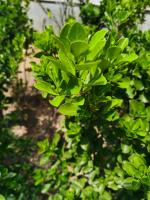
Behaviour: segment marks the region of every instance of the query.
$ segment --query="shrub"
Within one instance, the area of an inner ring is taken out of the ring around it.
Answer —
[[[131,0],[101,0],[99,6],[97,6],[85,0],[80,6],[81,10],[81,11],[80,15],[82,19],[84,24],[89,25],[95,26],[96,28],[105,27],[106,27],[112,30],[114,29],[118,31],[122,34],[123,33],[130,32],[130,29],[136,29],[140,28],[137,25],[143,22],[144,22],[145,10],[147,6],[150,6],[150,4],[149,0],[138,1],[138,0],[133,1]]]
[[[1,0],[0,3],[0,200],[8,199],[15,200],[20,200],[33,199],[34,194],[28,194],[27,191],[32,191],[33,188],[29,188],[31,184],[29,180],[26,180],[27,175],[30,171],[31,174],[31,165],[24,161],[21,162],[18,157],[20,156],[25,160],[25,154],[27,150],[26,145],[29,143],[24,140],[20,140],[14,137],[9,129],[10,125],[8,122],[13,120],[12,116],[10,120],[5,116],[3,116],[2,111],[6,106],[10,99],[4,93],[10,89],[12,80],[16,77],[16,74],[18,67],[23,55],[23,49],[28,47],[31,37],[31,32],[30,23],[27,17],[27,9],[28,1],[18,0]],[[26,146],[26,151],[25,151],[23,146]]]
[[[35,172],[35,184],[41,186],[41,190],[51,199],[119,199],[149,199],[149,184],[150,177],[149,170],[149,122],[150,118],[149,95],[149,57],[147,52],[145,60],[141,60],[141,52],[139,58],[134,51],[133,45],[128,44],[128,39],[120,36],[111,32],[106,29],[102,29],[89,36],[83,25],[76,22],[72,24],[66,24],[62,30],[59,37],[55,36],[51,36],[57,47],[58,51],[51,56],[43,54],[40,58],[40,64],[34,63],[32,68],[36,76],[36,82],[35,87],[42,92],[43,96],[48,98],[51,105],[58,107],[58,111],[66,116],[64,131],[58,131],[51,141],[46,140],[39,142],[39,152],[41,155],[40,167]],[[47,166],[43,169],[42,165]]]
[[[11,116],[13,115],[9,115],[0,121],[0,199],[3,200],[37,200],[37,196],[36,193],[38,190],[38,188],[34,186],[32,178],[33,174],[34,165],[33,164],[30,160],[30,156],[32,155],[35,150],[35,143],[32,141],[28,139],[24,138],[18,138],[12,133],[8,127],[10,127],[13,122],[15,121],[15,117]]]
[[[26,5],[27,7],[27,1],[21,0],[1,0],[0,7],[0,61],[0,106],[1,116],[2,114],[2,110],[5,106],[6,101],[7,103],[7,98],[6,98],[4,93],[9,89],[9,85],[17,70],[19,62],[21,61],[23,53],[23,48],[27,46],[31,37],[31,30],[29,21],[26,14],[27,10]]]

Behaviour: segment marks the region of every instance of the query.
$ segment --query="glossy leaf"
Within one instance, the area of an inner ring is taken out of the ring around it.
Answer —
[[[61,104],[65,97],[63,94],[62,96],[58,96],[54,98],[54,99],[49,101],[51,105],[55,106],[56,107],[57,107]]]
[[[94,85],[106,85],[107,83],[107,82],[106,78],[102,75],[99,75],[101,76],[97,79],[92,81],[91,84]]]
[[[64,103],[66,104],[62,104],[59,108],[58,111],[63,114],[65,115],[72,116],[76,116],[77,114],[77,112],[79,108],[78,106],[72,103]]]
[[[107,29],[103,29],[99,31],[94,34],[91,39],[89,43],[89,46],[91,51],[94,50],[97,45],[97,43],[100,43],[102,39],[103,41],[105,36],[108,32],[108,30]]]

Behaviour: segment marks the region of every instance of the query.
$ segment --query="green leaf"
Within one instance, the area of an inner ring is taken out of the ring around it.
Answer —
[[[70,46],[71,50],[71,51],[75,57],[77,57],[81,55],[87,51],[89,47],[87,42],[80,41],[76,41],[72,43],[71,44],[71,48]]]
[[[97,45],[97,43],[101,42],[101,40],[103,40],[108,31],[108,29],[104,29],[102,30],[101,30],[95,33],[92,37],[89,43],[89,47],[91,51],[94,50]]]
[[[121,49],[121,48],[114,46],[115,47],[110,47],[107,52],[107,55],[108,59],[113,60],[117,58],[119,57],[117,56],[120,56],[122,50]]]
[[[114,121],[118,119],[119,119],[119,115],[117,111],[113,111],[115,112],[110,112],[112,113],[108,114],[107,119],[107,121]]]
[[[80,23],[77,22],[75,23],[71,26],[68,36],[68,37],[71,42],[75,41],[84,40],[85,41],[87,39],[86,32],[84,28]]]
[[[60,38],[67,38],[69,31],[71,27],[71,25],[67,23],[66,25],[65,23],[65,25],[61,31],[60,36]]]
[[[142,91],[144,88],[144,86],[141,80],[134,80],[134,85],[136,89]]]
[[[73,181],[73,186],[78,190],[79,187],[79,189],[83,189],[87,180],[85,179],[87,178],[78,178],[78,179]],[[76,188],[76,187],[77,187],[77,188]]]
[[[53,137],[52,142],[50,146],[52,147],[50,148],[56,148],[57,145],[61,138],[60,133],[56,132]]]
[[[80,79],[79,78],[75,78],[73,77],[69,80],[68,87],[69,95],[71,93],[73,95],[78,95],[82,87],[82,83]]]
[[[95,85],[106,85],[107,84],[107,80],[106,79],[103,75],[99,75],[101,76],[97,79],[90,82],[90,84]]]
[[[107,29],[103,29],[103,30],[96,32],[92,37],[89,43],[89,49],[90,53],[87,56],[87,60],[91,61],[95,59],[98,54],[99,54],[104,47],[106,43],[106,39],[104,38],[108,31]]]
[[[67,65],[64,65],[58,60],[52,57],[49,57],[49,59],[56,68],[64,71],[67,72],[71,72],[70,71],[68,68],[67,66],[69,65],[65,66]],[[69,71],[68,71],[68,70],[69,70]]]
[[[94,60],[101,52],[104,47],[106,43],[106,40],[104,39],[102,40],[101,40],[98,42],[96,44],[94,48],[92,48],[87,56],[87,60],[90,61]]]
[[[60,38],[56,36],[53,36],[54,41],[55,41],[58,46],[58,47],[62,52],[63,50],[63,52],[70,60],[74,61],[74,56],[71,54],[70,49],[70,43],[68,39],[66,38]]]
[[[0,194],[0,200],[6,200],[4,196]]]
[[[131,12],[127,11],[123,11],[123,10],[120,12],[118,12],[118,19],[120,22],[121,23],[125,23],[128,19],[128,17],[133,13],[130,11]]]
[[[121,48],[122,51],[127,47],[129,42],[128,38],[121,38],[118,42],[118,43],[117,47]]]
[[[144,158],[142,158],[144,157],[139,154],[133,153],[135,154],[132,154],[129,158],[129,160],[135,168],[139,169],[141,165],[146,166],[146,162]]]
[[[124,78],[120,81],[122,82],[118,82],[120,88],[122,88],[126,89],[130,87],[130,82],[131,82],[130,78],[126,77],[128,78]]]
[[[89,70],[94,67],[98,67],[96,66],[102,61],[96,61],[94,62],[89,62],[82,64],[76,65],[76,68],[79,70]]]
[[[150,191],[147,191],[147,200],[150,200]]]
[[[69,72],[73,75],[75,75],[75,66],[72,61],[73,60],[70,60],[68,56],[63,52],[65,51],[60,50],[58,54],[60,60],[64,69]]]
[[[134,176],[137,171],[133,165],[131,165],[128,161],[124,161],[123,164],[123,168],[127,173],[128,175],[133,176]]]
[[[37,83],[34,84],[34,87],[39,90],[50,94],[53,95],[58,95],[52,87],[50,83],[44,81],[38,80],[37,79]]]
[[[47,150],[48,152],[49,146],[49,142],[48,138],[47,138],[43,140],[38,142],[37,144],[39,148],[39,153],[42,154],[46,152]]]
[[[58,96],[54,98],[54,99],[49,101],[51,105],[56,106],[54,107],[58,107],[64,99],[65,97],[65,95],[61,95],[63,96]]]
[[[51,186],[51,185],[52,184],[49,183],[45,184],[42,188],[41,192],[42,194],[46,194],[49,190]]]
[[[113,99],[112,97],[111,102],[110,109],[116,107],[120,107],[122,105],[123,101],[122,99]]]
[[[83,104],[84,106],[85,98],[81,96],[79,97],[77,97],[73,99],[71,99],[68,101],[67,102],[67,103],[71,103],[82,106]]]
[[[64,103],[66,104],[62,104],[59,108],[58,111],[63,114],[65,115],[72,116],[76,116],[77,114],[78,109],[79,109],[78,105],[76,105],[72,103]]]
[[[130,145],[125,144],[121,144],[122,153],[127,154],[132,150],[132,146]]]
[[[140,114],[146,114],[144,113],[145,111],[145,106],[143,102],[135,100],[130,100],[129,104],[130,102],[130,107],[129,105],[130,109],[130,113],[134,114],[135,115],[139,113]]]
[[[150,177],[146,175],[144,175],[143,177],[142,175],[141,182],[141,183],[148,186],[149,188],[150,184]]]
[[[132,54],[127,55],[129,54],[122,54],[120,58],[119,56],[119,60],[118,58],[117,62],[122,63],[127,62],[128,63],[132,62],[138,58],[138,56],[134,53],[130,53]]]
[[[127,178],[123,181],[123,185],[126,189],[130,190],[134,190],[135,191],[139,190],[139,189],[141,185],[140,181],[135,179],[131,177],[128,178]]]

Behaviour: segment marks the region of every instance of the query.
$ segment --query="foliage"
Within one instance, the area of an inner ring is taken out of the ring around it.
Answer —
[[[32,178],[33,174],[34,165],[30,160],[30,158],[35,150],[35,143],[33,143],[33,141],[23,138],[19,138],[15,136],[14,135],[10,130],[11,125],[13,124],[17,117],[13,114],[11,114],[6,116],[0,122],[0,199],[9,200],[28,200],[26,199],[36,200],[38,189],[38,187],[32,187],[34,186]]]
[[[81,5],[81,14],[80,14],[84,24],[97,26],[96,27],[96,28],[105,27],[112,29],[111,30],[115,29],[115,31],[119,31],[121,34],[129,31],[130,33],[130,29],[134,29],[134,28],[138,29],[137,25],[143,22],[144,21],[145,11],[146,7],[150,5],[150,4],[149,0],[138,1],[138,0],[133,1],[131,0],[101,0],[99,6],[97,6],[91,3],[88,2],[90,1],[85,0]]]
[[[23,55],[23,49],[28,47],[31,37],[31,32],[30,23],[27,17],[27,9],[28,1],[18,0],[1,0],[0,3],[0,200],[22,200],[33,199],[35,193],[32,193],[31,182],[31,177],[29,180],[28,174],[32,175],[31,174],[32,170],[32,166],[26,162],[28,152],[27,145],[30,149],[28,141],[15,138],[9,129],[10,125],[9,122],[13,120],[13,116],[9,117],[3,116],[2,111],[6,106],[9,100],[6,96],[5,92],[7,92],[10,88],[12,81],[16,75],[17,69]]]
[[[42,49],[42,55],[43,54],[50,55],[48,54],[53,54],[53,52],[55,53],[56,46],[53,43],[52,37],[51,37],[53,34],[53,30],[52,26],[49,26],[48,28],[47,26],[43,32],[34,32],[34,42],[36,47],[40,49]],[[41,53],[39,53],[39,57],[40,55]]]
[[[10,83],[12,78],[15,74],[18,66],[18,63],[21,61],[23,52],[23,48],[27,46],[31,37],[31,30],[29,21],[26,14],[27,10],[27,6],[28,2],[23,0],[1,0],[0,5],[0,59],[0,110],[1,110],[5,107],[4,103],[6,103],[7,99],[4,94],[9,88],[8,84]]]
[[[51,36],[58,50],[55,54],[47,56],[43,53],[40,58],[40,64],[33,63],[33,70],[36,76],[36,82],[35,87],[42,92],[43,96],[48,98],[51,105],[58,107],[58,111],[66,116],[65,128],[63,132],[56,133],[50,143],[47,139],[39,143],[41,158],[41,167],[35,171],[35,176],[36,184],[41,186],[42,192],[48,195],[49,199],[140,199],[149,199],[149,175],[149,122],[150,118],[149,95],[149,51],[144,55],[142,47],[138,57],[135,53],[132,42],[128,44],[128,39],[120,36],[111,32],[106,29],[102,29],[91,35],[86,30],[81,24],[75,22],[71,24],[66,24],[62,30],[59,36]],[[149,32],[146,32],[142,39],[146,40],[145,43],[149,41]],[[45,171],[42,166],[46,166]]]

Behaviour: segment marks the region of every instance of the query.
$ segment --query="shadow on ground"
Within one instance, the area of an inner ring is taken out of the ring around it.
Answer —
[[[40,94],[36,91],[33,88],[32,91],[28,92],[24,91],[21,92],[21,95],[13,96],[15,104],[10,104],[7,110],[7,116],[8,116],[13,119],[12,120],[9,125],[16,136],[22,137],[23,136],[31,138],[35,138],[39,140],[48,137],[52,136],[57,128],[59,127],[58,120],[59,122],[59,114],[57,113],[55,108],[51,107],[47,100],[42,98]]]

